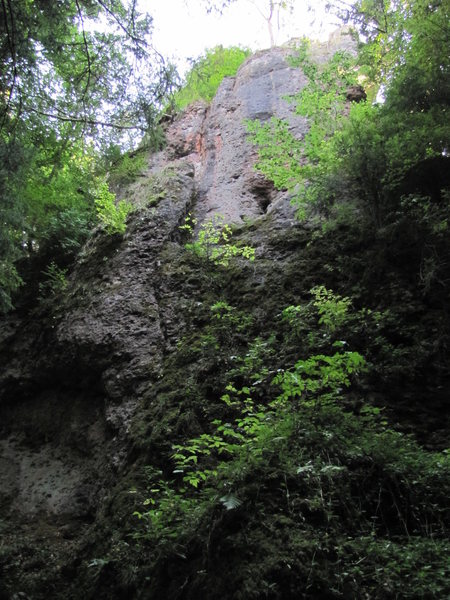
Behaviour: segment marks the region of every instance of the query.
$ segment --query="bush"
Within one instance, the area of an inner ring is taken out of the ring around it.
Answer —
[[[218,214],[215,218],[201,225],[196,241],[185,244],[185,248],[191,251],[196,255],[215,265],[228,266],[232,258],[239,256],[253,262],[255,255],[255,249],[249,246],[238,246],[231,243],[232,231],[230,225],[224,223],[224,218]],[[180,230],[185,231],[192,236],[193,232],[193,227],[197,223],[188,216],[185,221],[184,225],[180,226]]]
[[[67,289],[67,269],[61,269],[55,262],[51,262],[50,264],[43,273],[46,279],[39,284],[40,299],[45,300],[61,294]]]
[[[162,470],[152,471],[142,508],[137,506],[135,540],[151,559],[149,574],[159,588],[148,597],[158,597],[165,588],[167,598],[177,598],[176,592],[189,575],[188,597],[257,598],[379,598],[441,598],[449,592],[446,567],[448,516],[446,507],[450,486],[449,453],[426,452],[410,436],[391,430],[382,410],[361,400],[357,410],[348,409],[348,391],[367,367],[361,355],[336,338],[356,318],[368,317],[368,311],[354,312],[349,299],[321,286],[311,289],[312,300],[304,306],[289,307],[282,312],[280,324],[295,324],[298,342],[302,342],[306,322],[317,328],[316,340],[326,334],[328,348],[320,354],[309,353],[289,367],[274,372],[274,357],[267,344],[282,352],[280,333],[264,342],[259,337],[246,347],[238,332],[243,330],[248,341],[252,326],[247,315],[222,300],[211,306],[210,322],[203,331],[213,334],[216,356],[228,357],[229,381],[220,399],[210,395],[199,411],[209,418],[196,422],[194,432],[178,431],[172,442],[171,460]],[[160,573],[175,572],[182,555],[182,575],[171,584]],[[208,565],[208,578],[203,578],[199,565]]]
[[[112,186],[119,186],[128,184],[136,180],[140,173],[144,171],[146,164],[145,156],[141,153],[125,153],[115,160],[110,172],[110,182]]]
[[[116,204],[115,199],[115,195],[109,191],[107,183],[103,182],[99,187],[95,201],[95,205],[98,217],[105,228],[108,234],[112,235],[116,233],[123,234],[126,229],[126,217],[132,209],[132,204],[124,200],[120,201]]]
[[[182,109],[194,102],[201,99],[210,102],[214,97],[220,84],[225,76],[234,76],[242,63],[250,54],[249,50],[237,47],[223,48],[221,45],[214,48],[206,51],[205,55],[193,61],[192,67],[186,77],[186,82],[184,86],[175,96],[174,101],[175,105],[178,109]]]
[[[12,307],[11,296],[15,291],[19,289],[23,282],[14,265],[3,259],[0,263],[0,313],[7,313]]]

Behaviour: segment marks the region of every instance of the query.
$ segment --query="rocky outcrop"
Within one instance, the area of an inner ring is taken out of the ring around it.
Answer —
[[[140,392],[159,376],[162,357],[171,321],[170,311],[161,312],[159,301],[161,254],[172,236],[178,236],[178,228],[193,200],[193,171],[186,162],[180,166],[166,187],[166,197],[160,200],[158,207],[141,208],[132,220],[124,238],[109,238],[98,232],[86,246],[72,275],[69,290],[58,311],[33,314],[34,322],[10,322],[9,329],[5,329],[2,350],[3,371],[0,377],[0,409],[6,479],[1,492],[2,499],[13,511],[29,513],[44,511],[57,514],[79,514],[78,490],[85,487],[85,472],[99,471],[93,488],[117,467],[123,458],[123,442]],[[86,512],[91,510],[96,490],[84,499]],[[106,445],[109,465],[105,470]]]
[[[299,91],[304,83],[303,73],[287,64],[288,49],[257,53],[244,64],[235,78],[225,79],[210,107],[200,102],[190,107],[169,126],[165,151],[149,157],[147,170],[131,185],[118,192],[136,205],[124,237],[96,232],[81,253],[64,297],[49,299],[24,320],[11,316],[2,324],[0,346],[1,373],[0,382],[0,517],[10,523],[5,534],[15,560],[14,567],[9,564],[5,578],[9,590],[21,591],[19,582],[28,565],[24,547],[36,545],[36,536],[43,535],[44,543],[38,554],[45,563],[53,550],[63,555],[75,552],[74,544],[102,508],[116,479],[129,462],[130,442],[129,429],[142,401],[162,375],[162,359],[177,344],[191,307],[197,281],[173,279],[177,249],[181,248],[179,227],[190,210],[201,222],[221,213],[226,221],[236,223],[272,212],[282,223],[292,220],[293,210],[285,193],[278,192],[253,169],[255,151],[246,138],[245,118],[266,120],[274,115],[288,119],[295,134],[302,136],[307,124],[282,97]],[[29,525],[38,519],[43,525],[39,531]],[[80,536],[71,524],[77,520]],[[59,538],[56,551],[53,538]],[[32,589],[32,583],[22,589]]]
[[[288,120],[292,134],[301,138],[306,130],[306,119],[295,114],[294,105],[285,98],[300,91],[307,81],[300,69],[290,66],[287,60],[292,51],[286,48],[277,48],[267,52],[260,52],[252,56],[242,65],[236,77],[224,79],[209,109],[202,103],[194,105],[176,119],[168,131],[167,159],[180,158],[191,162],[195,167],[197,198],[195,210],[199,219],[209,219],[218,214],[222,215],[227,222],[240,223],[246,218],[255,218],[267,212],[277,211],[285,218],[293,218],[293,213],[287,195],[277,191],[253,170],[257,154],[251,144],[246,141],[246,120],[258,119],[264,122],[274,116]]]
[[[154,578],[145,570],[152,557],[132,540],[126,526],[147,496],[137,493],[138,482],[145,491],[152,472],[173,477],[172,444],[203,431],[202,424],[216,418],[217,404],[233,370],[237,379],[266,353],[272,369],[287,367],[279,358],[281,311],[284,307],[310,301],[309,289],[323,284],[373,310],[383,309],[388,299],[399,297],[400,310],[424,364],[434,351],[439,357],[434,393],[445,401],[446,380],[441,376],[447,365],[444,345],[426,354],[420,340],[442,316],[427,316],[428,309],[410,286],[411,248],[403,266],[392,235],[387,246],[382,239],[367,240],[342,222],[334,230],[311,233],[311,224],[296,223],[288,194],[275,188],[253,168],[257,153],[246,138],[245,119],[286,118],[294,135],[302,138],[308,126],[283,97],[298,92],[306,82],[302,73],[288,63],[289,48],[277,48],[251,56],[235,77],[225,79],[211,105],[196,102],[167,126],[167,146],[163,151],[147,156],[145,169],[133,183],[115,191],[135,205],[124,236],[108,236],[99,228],[84,247],[62,296],[48,299],[26,316],[10,315],[0,325],[0,529],[0,598],[119,600],[123,598],[216,598],[188,588],[192,579],[214,581],[199,558],[204,551],[212,562],[219,557],[214,576],[223,578],[223,563],[231,573],[236,559],[233,534],[239,527],[239,514],[223,510],[211,524],[209,539],[196,539],[188,550],[177,546],[172,563],[164,564]],[[257,250],[255,263],[238,262],[229,269],[210,268],[186,251],[181,226],[190,212],[200,225],[219,214],[235,226],[234,236]],[[296,575],[284,546],[293,524],[286,480],[266,482],[283,495],[254,518],[262,523],[270,512],[279,515],[281,529],[273,528],[256,535],[262,546],[255,549],[242,534],[240,544],[247,554],[242,568],[252,565],[245,577],[261,577],[266,587],[265,573],[260,574],[261,560],[272,552],[269,538],[282,535],[278,552],[282,560],[280,582]],[[243,339],[238,324],[232,334],[238,350],[227,345],[231,330],[221,331],[224,356],[211,333],[211,305],[225,300],[248,317],[255,345]],[[377,399],[395,381],[391,394],[403,398],[408,410],[421,382],[396,371],[376,375]],[[355,333],[358,349],[371,342],[375,353],[395,355],[396,344],[402,344],[398,356],[415,355],[396,331],[388,344],[381,330],[371,334],[364,329]],[[300,534],[295,557],[311,573],[318,548],[306,563],[300,521],[294,523]],[[298,355],[297,348],[288,346],[290,366]],[[294,576],[290,592],[297,598],[300,587]],[[323,50],[326,56],[336,47],[337,37]],[[260,501],[260,488],[256,486],[251,496]],[[222,553],[215,557],[212,548],[222,545]],[[442,311],[447,311],[446,297],[442,291]],[[386,322],[395,330],[395,314]],[[280,512],[287,500],[288,515]],[[270,595],[269,586],[258,597]],[[166,548],[153,552],[163,557]],[[312,511],[312,529],[317,525]]]

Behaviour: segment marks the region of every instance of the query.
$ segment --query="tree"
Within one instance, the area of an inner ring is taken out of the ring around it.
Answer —
[[[130,0],[127,5],[123,0],[73,0],[62,2],[15,0],[1,0],[0,25],[0,59],[2,66],[0,78],[0,126],[5,129],[25,120],[31,124],[40,119],[44,119],[56,127],[58,123],[72,123],[73,135],[77,138],[80,127],[86,134],[101,136],[108,130],[145,130],[152,115],[151,104],[160,102],[171,83],[170,72],[161,56],[151,46],[149,36],[151,29],[151,18],[138,12],[136,6],[138,0]]]
[[[58,215],[65,215],[60,224],[70,215],[87,223],[93,208],[92,179],[96,169],[94,152],[118,143],[121,147],[133,146],[152,125],[172,88],[174,80],[174,70],[151,45],[151,16],[138,13],[136,0],[0,0],[0,156],[5,157],[0,170],[0,191],[2,195],[0,230],[0,249],[2,253],[0,268],[0,309],[7,309],[11,303],[10,297],[20,282],[16,267],[17,258],[42,248]]]
[[[352,25],[364,41],[360,48],[360,60],[370,72],[370,76],[380,84],[387,86],[395,79],[399,80],[401,71],[415,63],[415,69],[423,83],[426,77],[428,84],[432,81],[440,87],[440,97],[448,96],[448,90],[449,72],[448,45],[450,41],[450,29],[449,24],[450,8],[446,0],[434,0],[430,2],[426,0],[358,0],[350,2],[343,0],[334,0],[327,3],[328,9],[335,12],[343,21]],[[410,97],[410,90],[404,97]]]
[[[254,0],[246,0],[251,4],[252,4],[266,23],[269,35],[271,48],[275,46],[274,23],[278,31],[280,28],[280,19],[282,11],[286,10],[288,11],[292,11],[295,0],[266,0],[264,3],[265,7],[260,7],[261,3]]]

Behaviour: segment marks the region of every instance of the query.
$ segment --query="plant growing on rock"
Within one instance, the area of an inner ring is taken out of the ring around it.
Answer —
[[[139,175],[145,170],[146,164],[145,156],[143,153],[133,152],[135,153],[126,152],[118,157],[114,162],[110,170],[109,180],[113,188],[115,186],[126,185],[136,180]]]
[[[449,454],[425,451],[409,436],[392,430],[378,408],[364,402],[357,412],[346,407],[346,392],[366,368],[363,357],[339,342],[331,349],[310,354],[277,373],[263,396],[258,391],[258,382],[249,376],[247,385],[231,381],[215,404],[210,421],[203,421],[201,429],[183,439],[182,433],[172,444],[171,463],[151,479],[143,508],[135,513],[139,519],[135,539],[151,552],[151,572],[181,564],[192,567],[190,589],[200,590],[203,597],[212,597],[211,584],[203,575],[207,566],[248,590],[248,597],[265,597],[269,582],[278,597],[292,597],[291,590],[303,589],[301,599],[320,598],[324,590],[331,590],[333,597],[368,597],[441,598],[449,592],[444,555],[448,552],[446,506],[449,489]],[[315,313],[316,325],[333,336],[352,318],[350,300],[320,286],[313,289],[309,306]],[[213,322],[234,324],[236,311],[222,300],[211,307]],[[178,588],[188,575],[184,570]],[[228,597],[221,588],[219,597]],[[292,318],[303,318],[298,311]]]
[[[108,234],[112,235],[117,233],[122,235],[126,229],[126,218],[133,208],[132,203],[122,200],[116,203],[115,194],[111,193],[106,182],[100,184],[95,201],[95,206],[98,218],[105,227]]]
[[[43,300],[59,295],[65,291],[68,285],[67,278],[67,269],[60,268],[55,262],[51,262],[50,264],[43,273],[45,280],[39,284],[40,299]]]
[[[309,81],[299,94],[290,100],[296,102],[297,113],[309,119],[309,129],[303,140],[296,139],[290,132],[288,122],[273,117],[268,123],[261,123],[257,120],[247,122],[250,141],[258,147],[258,160],[255,167],[275,184],[276,188],[289,190],[298,209],[298,216],[303,219],[311,212],[311,207],[318,207],[325,213],[330,204],[323,192],[329,181],[331,175],[340,163],[330,144],[335,132],[339,130],[345,117],[346,91],[347,87],[357,83],[357,75],[355,71],[355,60],[347,53],[340,51],[335,53],[330,60],[320,65],[315,63],[309,56],[309,43],[305,40],[299,48],[297,57],[290,60],[293,65],[301,67]]]
[[[234,76],[242,63],[250,54],[249,50],[237,47],[223,48],[221,45],[206,51],[205,55],[193,61],[191,69],[187,75],[185,85],[175,94],[174,99],[175,106],[181,109],[196,101],[201,99],[210,102],[214,97],[218,88],[224,77],[229,76]]]
[[[0,260],[0,314],[6,312],[12,308],[11,294],[17,291],[24,282],[13,265],[5,260]]]
[[[231,225],[224,223],[224,216],[218,215],[201,225],[198,234],[197,239],[192,242],[185,244],[185,248],[206,261],[215,265],[227,267],[232,259],[240,256],[252,262],[255,257],[255,249],[249,246],[237,246],[231,242],[232,232]],[[189,214],[184,223],[179,229],[193,235],[196,222]]]
[[[315,213],[326,219],[338,215],[340,206],[353,207],[353,215],[363,215],[370,225],[378,229],[398,219],[401,209],[402,184],[415,165],[418,169],[430,158],[441,159],[448,146],[449,132],[443,75],[448,71],[448,60],[443,58],[443,45],[448,27],[448,11],[441,4],[431,7],[417,0],[407,9],[399,2],[388,18],[396,17],[389,35],[386,30],[365,46],[372,52],[378,52],[388,36],[394,47],[381,59],[387,69],[384,104],[370,104],[358,82],[367,80],[364,53],[359,58],[359,65],[350,54],[338,52],[327,62],[313,61],[307,41],[301,45],[294,65],[301,67],[308,80],[307,85],[294,97],[297,113],[308,118],[309,130],[302,141],[294,139],[286,123],[276,120],[262,124],[256,121],[248,125],[251,141],[258,146],[259,159],[256,167],[279,188],[289,190],[302,218]],[[428,196],[430,186],[423,177],[422,196]],[[356,98],[347,91],[359,88],[361,93]],[[370,11],[364,3],[357,3],[362,12]],[[441,196],[439,186],[434,184],[435,196]],[[449,187],[443,178],[441,188]],[[394,55],[395,68],[389,61]],[[381,32],[376,26],[373,31]]]

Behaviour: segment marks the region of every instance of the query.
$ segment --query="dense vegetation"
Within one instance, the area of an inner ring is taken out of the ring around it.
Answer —
[[[442,598],[448,596],[448,513],[446,505],[450,480],[448,453],[423,449],[410,435],[394,430],[390,420],[400,409],[399,396],[413,398],[428,365],[436,378],[435,395],[449,376],[437,353],[426,351],[426,305],[440,311],[450,276],[446,258],[449,252],[448,107],[448,6],[417,1],[408,3],[358,3],[352,16],[368,37],[357,58],[339,52],[327,63],[314,62],[314,47],[305,41],[295,59],[310,81],[295,101],[299,113],[308,117],[311,126],[304,140],[295,140],[284,121],[248,122],[249,135],[259,150],[258,169],[279,188],[292,191],[301,217],[320,225],[307,247],[327,257],[329,274],[320,273],[352,296],[341,295],[316,282],[307,300],[302,283],[302,303],[269,308],[270,299],[261,297],[257,309],[230,304],[230,281],[224,273],[211,274],[212,263],[198,263],[197,269],[209,272],[210,313],[193,317],[200,326],[182,340],[166,371],[175,378],[160,385],[157,396],[169,410],[163,418],[166,429],[173,432],[170,445],[161,441],[162,428],[150,426],[147,440],[156,456],[144,471],[146,482],[136,489],[136,548],[148,558],[140,565],[147,578],[145,597],[192,598]],[[377,248],[385,251],[357,282],[353,262],[376,256]],[[388,254],[394,262],[391,275],[375,288],[377,266],[385,271]],[[432,336],[434,348],[448,338],[448,324]],[[302,278],[318,280],[304,254]],[[368,400],[369,389],[381,393],[390,406]],[[366,249],[349,258],[345,244],[354,248],[355,240]],[[384,103],[372,102],[382,83]],[[359,93],[358,102],[350,104],[350,91]],[[273,290],[273,303],[283,292]],[[331,260],[331,246],[338,254]]]
[[[192,62],[191,68],[186,77],[185,85],[176,93],[174,98],[175,106],[181,110],[193,102],[202,99],[209,103],[214,97],[218,88],[224,77],[229,76],[234,76],[242,63],[250,54],[249,50],[237,47],[223,48],[222,45],[206,51],[205,55],[198,58]]]
[[[150,406],[146,444],[152,456],[138,488],[134,490],[137,522],[133,527],[140,574],[148,576],[144,598],[177,598],[184,581],[188,581],[185,598],[362,598],[440,598],[448,595],[448,553],[446,501],[449,490],[449,462],[446,453],[424,451],[411,437],[393,430],[383,409],[368,402],[364,394],[370,380],[392,369],[404,369],[398,355],[389,356],[389,312],[355,311],[349,298],[343,297],[320,285],[301,304],[285,306],[279,315],[271,314],[273,329],[268,328],[269,306],[263,295],[259,299],[260,312],[230,305],[221,294],[202,317],[205,325],[183,339],[165,368],[166,377],[155,392],[159,405]],[[233,294],[224,273],[214,279],[222,294]],[[120,547],[110,559],[120,562]],[[356,345],[367,354],[367,360],[355,349]],[[284,293],[273,291],[277,301]],[[155,416],[162,420],[156,427]]]
[[[1,167],[0,172],[0,311],[11,308],[11,297],[23,282],[37,277],[53,261],[62,269],[70,263],[95,221],[94,200],[102,183],[106,168],[119,149],[128,147],[154,127],[155,120],[174,84],[174,71],[150,45],[151,18],[138,12],[136,2],[81,0],[58,2],[17,0],[2,2],[0,10],[0,152]]]

